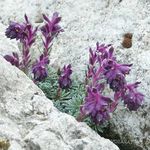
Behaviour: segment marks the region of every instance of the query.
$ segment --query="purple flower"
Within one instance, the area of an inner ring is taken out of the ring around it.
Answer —
[[[41,31],[44,38],[43,40],[44,48],[45,48],[44,55],[48,55],[49,48],[52,46],[50,45],[52,41],[54,38],[55,37],[61,32],[63,31],[59,24],[60,20],[61,22],[61,17],[58,16],[60,15],[56,12],[55,12],[52,17],[52,19],[50,19],[45,15],[43,13],[43,17],[45,21],[46,22],[44,26],[41,27]]]
[[[131,69],[132,64],[116,64],[116,68],[118,68],[118,69],[121,73],[125,75],[129,74],[129,73]]]
[[[100,86],[98,87],[102,86],[98,84],[100,83],[96,83],[100,81],[99,80],[103,78],[102,72],[103,74],[103,68],[99,65],[98,54],[96,50],[90,48],[89,51],[90,55],[89,56],[89,60],[88,71],[86,73],[86,82],[90,82],[88,81],[91,80],[91,86],[95,87]]]
[[[24,39],[25,33],[24,35],[24,31],[25,27],[24,24],[17,23],[15,22],[11,22],[9,26],[6,30],[5,34],[7,37],[8,38],[13,39],[20,40]]]
[[[123,89],[125,84],[126,84],[126,82],[125,77],[127,73],[128,75],[130,71],[130,67],[133,65],[129,64],[131,65],[123,64],[118,64],[115,60],[111,59],[104,59],[102,63],[102,65],[104,69],[104,74],[108,84],[111,86],[109,87],[115,91],[118,91]]]
[[[61,27],[59,25],[60,20],[61,22],[61,17],[59,17],[59,15],[56,11],[53,15],[51,20],[45,15],[43,13],[43,17],[46,22],[47,22],[41,29],[42,33],[45,35],[49,33],[51,33],[52,37],[53,36],[57,34],[62,31]]]
[[[141,93],[137,91],[137,88],[140,83],[141,82],[137,82],[133,84],[130,84],[126,85],[125,89],[122,94],[122,97],[124,101],[124,104],[127,105],[127,106],[130,111],[134,110],[132,111],[136,111],[142,104],[144,100],[144,95]]]
[[[69,64],[68,66],[64,66],[62,72],[61,70],[61,74],[58,81],[59,85],[60,88],[65,89],[70,87],[72,82],[70,78],[70,77],[72,73],[71,65]]]
[[[24,26],[25,26],[24,33],[25,34],[24,38],[19,41],[23,44],[22,55],[21,69],[25,72],[27,72],[24,70],[27,70],[31,61],[30,56],[30,49],[32,45],[35,41],[37,29],[38,29],[37,27],[34,29],[29,21],[29,20],[26,14],[25,13],[24,19],[25,17],[25,21]]]
[[[26,14],[25,13],[24,19],[25,17],[25,23],[23,23],[11,22],[9,26],[6,30],[5,34],[8,38],[13,39],[20,40],[20,42],[24,43],[29,46],[30,46],[34,43],[35,39],[36,31],[37,33],[37,28],[35,29],[33,29],[32,25],[30,23]]]
[[[5,33],[8,38],[13,39],[20,40],[20,41],[22,44],[22,58],[19,64],[19,61],[17,64],[15,63],[18,68],[19,68],[27,74],[28,74],[28,69],[31,61],[30,56],[30,49],[32,45],[35,41],[36,34],[37,30],[37,28],[34,29],[29,21],[28,17],[27,16],[26,14],[24,17],[25,18],[25,22],[21,24],[22,23],[11,22],[8,28],[7,28]],[[12,56],[5,55],[7,56],[5,56],[9,62],[10,59],[13,65],[13,59],[15,58],[16,60],[18,56],[14,56],[14,53],[13,55],[14,58],[12,58]]]
[[[109,117],[110,109],[109,104],[113,101],[109,98],[101,95],[98,89],[90,87],[88,87],[87,90],[87,96],[86,96],[84,104],[81,106],[80,110],[82,115],[86,116],[90,116],[92,120],[96,123],[102,123],[107,120],[108,120],[110,116]]]
[[[117,91],[122,90],[123,89],[125,84],[126,84],[126,82],[124,74],[121,73],[117,70],[112,70],[106,73],[108,74],[105,75],[107,82],[112,90]]]
[[[19,57],[17,53],[13,52],[11,57],[11,55],[5,55],[4,58],[13,65],[19,68]]]
[[[37,27],[34,29],[31,24],[27,24],[26,26],[25,33],[26,36],[25,37],[22,41],[25,46],[30,48],[35,41],[36,37],[36,35],[38,28]]]
[[[114,50],[114,48],[110,45],[112,44],[104,45],[106,44],[101,44],[101,45],[97,42],[96,46],[96,50],[99,55],[99,58],[98,58],[100,65],[104,59],[110,59],[115,60],[116,59],[113,54]]]
[[[113,53],[114,52],[114,48],[109,44],[110,45],[101,44],[101,46],[98,42],[95,49],[89,49],[90,54],[89,61],[88,70],[86,73],[86,84],[88,88],[87,88],[85,100],[83,104],[80,108],[80,113],[78,117],[76,118],[80,121],[82,121],[86,116],[90,116],[92,120],[96,123],[102,123],[109,119],[110,117],[110,113],[114,112],[118,105],[120,100],[122,99],[124,100],[124,104],[130,109],[128,110],[137,110],[141,105],[143,101],[144,97],[144,95],[140,93],[136,89],[139,83],[138,82],[134,84],[127,84],[125,77],[130,72],[132,64],[119,64],[116,59],[116,58]],[[109,86],[114,92],[113,91],[114,97],[112,101],[109,97],[102,96],[105,89],[106,84],[109,84]]]
[[[49,65],[49,61],[48,57],[46,57],[43,55],[41,55],[39,59],[40,60],[35,61],[37,62],[32,66],[32,72],[34,75],[34,81],[36,82],[37,81],[41,81],[47,77],[48,76],[47,67],[48,63]]]
[[[96,51],[95,51],[90,48],[89,49],[89,53],[90,53],[89,57],[89,61],[88,70],[86,73],[86,80],[90,79],[91,78],[95,68],[95,66],[94,66],[97,60],[97,56]]]
[[[106,72],[114,68],[115,64],[115,61],[111,59],[105,59],[102,61],[102,65],[105,70],[105,72]]]
[[[124,88],[124,86],[126,83],[125,77],[121,74],[116,74],[116,76],[114,76],[114,79],[113,77],[111,81],[109,78],[108,82],[110,86],[110,88],[114,90],[115,91],[119,91]]]

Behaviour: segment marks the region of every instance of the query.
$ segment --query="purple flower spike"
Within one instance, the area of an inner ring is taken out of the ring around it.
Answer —
[[[44,54],[45,56],[48,55],[49,51],[50,46],[51,48],[51,43],[54,38],[55,37],[61,32],[63,31],[61,27],[59,25],[60,20],[61,22],[61,17],[58,16],[60,15],[56,12],[55,12],[52,17],[52,19],[50,19],[45,15],[43,13],[43,17],[45,21],[46,22],[44,26],[41,27],[41,31],[44,38],[43,39],[44,48],[45,48]]]
[[[5,55],[4,58],[13,65],[17,67],[19,67],[19,57],[17,53],[13,52],[11,57],[11,55]]]
[[[21,42],[23,43],[22,58],[21,66],[22,70],[26,70],[28,68],[31,61],[30,56],[30,49],[33,43],[35,42],[37,30],[38,29],[36,26],[35,30],[30,23],[27,16],[25,14],[25,21],[27,21],[23,24],[25,24],[25,28],[24,32],[25,36],[24,40],[23,38]]]
[[[92,48],[89,48],[89,52],[90,56],[89,54],[89,60],[88,71],[86,73],[86,78],[87,80],[92,77],[93,71],[94,73],[94,69],[95,67],[94,66],[97,60],[97,55],[96,51],[92,50]]]
[[[58,81],[59,85],[59,87],[63,89],[70,88],[70,87],[72,83],[71,79],[70,78],[70,77],[72,73],[71,65],[69,64],[68,66],[64,66],[62,72],[61,70],[61,74]]]
[[[48,57],[46,57],[43,55],[41,55],[39,59],[40,60],[35,61],[37,62],[32,66],[32,72],[34,75],[34,81],[36,82],[37,81],[41,81],[47,77],[48,76],[47,67],[48,63],[49,65],[49,61]]]
[[[38,29],[37,27],[34,29],[30,22],[29,21],[29,20],[26,14],[25,13],[24,19],[25,17],[25,21],[24,26],[25,26],[24,33],[24,38],[19,41],[23,44],[22,56],[21,69],[26,73],[29,71],[27,70],[30,65],[31,60],[30,55],[30,49],[32,45],[35,41],[37,29]]]
[[[5,34],[7,37],[8,38],[13,39],[20,40],[24,39],[24,32],[25,26],[22,24],[17,23],[15,22],[11,22],[9,26],[6,30]]]
[[[86,96],[84,104],[81,106],[80,110],[82,115],[86,116],[90,116],[92,120],[96,123],[102,123],[107,120],[108,120],[110,116],[109,117],[110,110],[109,103],[113,102],[112,101],[110,98],[103,96],[98,92],[100,91],[95,88],[89,87],[87,89],[87,96]]]
[[[144,100],[144,95],[141,93],[137,91],[137,88],[140,83],[141,82],[137,82],[133,84],[130,84],[126,85],[125,90],[122,97],[124,101],[124,104],[127,105],[128,109],[131,111],[136,111],[142,104]]]
[[[6,30],[5,34],[8,38],[13,39],[19,40],[21,42],[22,46],[22,58],[19,64],[18,62],[16,66],[26,73],[27,74],[28,74],[28,70],[30,66],[31,59],[30,58],[30,49],[32,45],[35,41],[37,29],[36,27],[34,30],[27,16],[26,14],[24,17],[26,22],[22,23],[11,22],[9,26]],[[13,58],[12,59],[10,55],[8,59],[8,55],[6,56],[5,56],[9,62],[10,58],[11,59],[11,63]],[[19,56],[12,56],[16,58]]]
[[[113,56],[114,48],[110,45],[112,44],[107,45],[103,44],[100,45],[98,42],[96,45],[96,50],[99,54],[99,57],[100,65],[104,59],[110,59],[114,60],[117,59]]]

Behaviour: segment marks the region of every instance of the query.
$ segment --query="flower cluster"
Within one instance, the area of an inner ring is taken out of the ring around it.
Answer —
[[[28,18],[27,15],[24,16],[25,20],[23,23],[11,22],[9,26],[6,30],[5,34],[8,38],[12,39],[19,40],[22,45],[21,57],[20,59],[17,53],[13,53],[12,55],[8,55],[4,56],[5,59],[13,65],[14,65],[23,71],[27,74],[29,73],[29,70],[30,69],[32,69],[31,73],[32,71],[33,75],[34,81],[40,81],[47,77],[47,67],[50,61],[49,60],[49,51],[51,47],[52,43],[52,41],[59,33],[63,31],[59,25],[59,23],[61,20],[61,18],[57,12],[55,12],[52,17],[52,19],[49,19],[47,16],[43,14],[43,19],[45,20],[45,24],[40,28],[40,32],[42,33],[43,38],[43,42],[44,48],[43,52],[37,60],[31,64],[31,58],[30,49],[33,44],[35,41],[38,28],[33,28],[32,24],[30,23]]]
[[[102,123],[107,120],[109,119],[110,113],[112,113],[116,108],[119,102],[119,100],[123,100],[125,105],[127,106],[129,110],[137,110],[142,104],[144,99],[144,95],[137,91],[137,87],[140,82],[137,82],[133,84],[127,84],[126,77],[126,75],[130,72],[132,64],[122,64],[118,63],[115,56],[114,55],[114,48],[110,45],[106,45],[97,43],[95,49],[90,48],[89,51],[90,54],[89,59],[88,71],[86,73],[86,77],[87,91],[84,103],[83,104],[80,108],[80,115],[83,116],[90,116],[92,120],[96,123]],[[111,89],[114,96],[110,98],[108,97],[103,96],[104,91],[107,86],[108,84],[110,89]]]
[[[89,48],[89,62],[88,69],[86,73],[86,94],[84,102],[80,108],[80,114],[78,118],[83,118],[89,115],[95,123],[102,123],[109,119],[111,114],[116,108],[121,99],[126,107],[131,111],[136,111],[142,104],[144,99],[144,95],[136,90],[141,82],[137,82],[130,84],[126,81],[126,77],[130,72],[132,64],[120,64],[117,60],[114,54],[114,48],[110,45],[101,44],[97,43],[95,49]],[[27,15],[24,16],[25,20],[23,23],[11,22],[9,26],[6,30],[5,34],[8,38],[18,40],[22,45],[21,57],[16,53],[14,52],[10,55],[5,55],[4,58],[13,65],[17,67],[26,73],[32,72],[34,82],[41,81],[47,77],[48,73],[47,69],[50,62],[49,57],[53,39],[61,32],[64,30],[59,25],[61,18],[56,11],[51,18],[49,18],[43,14],[44,25],[38,30],[38,27],[34,28],[28,19]],[[58,81],[59,86],[58,91],[58,96],[62,89],[70,88],[72,82],[70,77],[72,73],[72,69],[70,64],[64,66],[60,73]],[[43,47],[44,45],[43,51],[38,59],[32,63],[30,51],[31,47],[35,41],[37,32],[38,31],[42,32]],[[104,96],[108,87],[111,89],[112,97]],[[31,71],[28,70],[31,69]]]
[[[61,89],[65,89],[70,87],[72,82],[70,78],[70,77],[72,73],[71,65],[70,64],[66,66],[67,65],[65,65],[62,70],[58,81],[59,85],[59,86]]]
[[[24,71],[26,73],[29,71],[27,70],[31,61],[30,54],[30,49],[32,45],[35,41],[36,34],[37,30],[37,28],[34,29],[28,19],[27,15],[23,16],[25,17],[25,22],[23,23],[11,22],[9,26],[6,30],[5,34],[8,38],[13,39],[19,40],[21,42],[22,46],[22,58],[19,62],[19,59],[18,59],[19,63],[18,61],[17,67]],[[12,61],[12,57],[7,55],[7,56],[3,57],[8,59],[5,59],[10,62],[13,65]],[[16,54],[17,56],[18,57],[18,54]],[[14,57],[14,54],[13,55]]]
[[[45,20],[45,24],[40,28],[40,30],[43,36],[43,40],[44,50],[40,57],[40,59],[35,62],[32,67],[32,72],[34,75],[34,81],[40,81],[47,77],[47,65],[48,65],[50,61],[49,60],[49,54],[52,43],[52,41],[54,38],[55,37],[62,31],[63,31],[59,25],[60,20],[61,22],[61,16],[60,18],[57,12],[55,12],[52,17],[52,19],[50,19],[45,15],[43,13],[43,19]]]

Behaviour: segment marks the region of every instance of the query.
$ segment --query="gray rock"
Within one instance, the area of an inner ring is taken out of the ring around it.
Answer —
[[[107,138],[113,139],[112,141],[119,145],[125,146],[124,147],[125,150],[127,146],[129,150],[135,149],[140,150],[149,150],[150,148],[150,116],[149,111],[150,113],[150,109],[149,105],[146,105],[146,104],[136,112],[131,112],[124,108],[119,108],[114,114],[113,119],[112,117],[110,128],[108,134],[111,135],[116,135],[111,137],[107,136]]]

